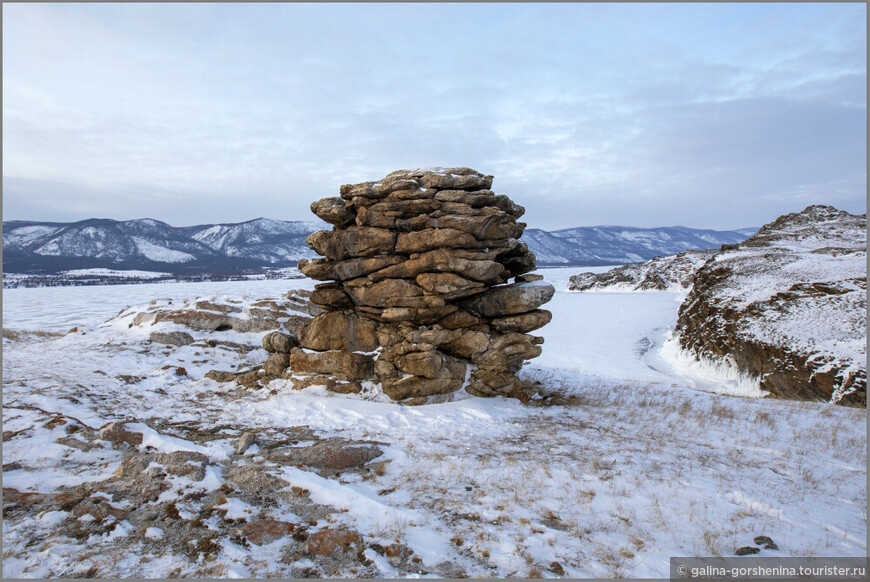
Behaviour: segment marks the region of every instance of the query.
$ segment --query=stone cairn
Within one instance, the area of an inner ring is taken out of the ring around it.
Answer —
[[[535,256],[519,239],[526,225],[517,221],[525,209],[490,189],[493,178],[467,168],[395,171],[380,181],[341,186],[339,197],[321,199],[310,205],[314,214],[334,226],[332,230],[312,233],[305,241],[324,258],[300,261],[299,268],[306,276],[329,283],[317,284],[309,299],[325,310],[303,326],[298,335],[299,348],[290,338],[267,337],[263,345],[271,352],[270,367],[293,381],[297,389],[317,384],[342,393],[360,393],[366,381],[378,383],[391,399],[411,404],[436,401],[464,386],[471,395],[521,397],[521,384],[515,374],[526,360],[540,355],[543,338],[527,334],[551,321],[551,312],[538,308],[553,297],[554,288],[539,275],[525,275],[536,268]]]

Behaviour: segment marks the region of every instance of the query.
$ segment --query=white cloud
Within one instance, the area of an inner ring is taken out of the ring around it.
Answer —
[[[596,223],[669,224],[724,228],[751,225],[795,209],[789,200],[828,195],[854,212],[866,206],[866,34],[864,5],[508,5],[104,4],[14,4],[4,6],[4,202],[6,218],[90,217],[97,211],[120,218],[149,215],[173,224],[247,219],[262,215],[288,219],[307,218],[310,200],[337,193],[339,184],[377,178],[402,166],[465,165],[496,175],[495,187],[527,206],[527,221],[535,227],[554,228]],[[42,204],[24,201],[38,188]]]

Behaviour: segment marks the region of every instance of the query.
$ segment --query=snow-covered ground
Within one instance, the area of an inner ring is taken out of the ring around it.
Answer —
[[[154,299],[171,297],[176,300],[190,299],[203,296],[230,297],[242,299],[255,299],[280,295],[291,289],[312,289],[317,282],[307,278],[299,279],[257,279],[241,281],[172,282],[125,285],[45,287],[3,289],[3,329],[25,329],[29,330],[66,331],[75,326],[95,326],[130,306],[146,303]]]
[[[62,336],[20,334],[3,342],[4,417],[3,486],[46,494],[85,480],[107,499],[103,514],[56,507],[4,515],[4,576],[59,576],[238,577],[293,576],[668,577],[670,556],[730,555],[762,534],[773,538],[779,549],[762,549],[759,556],[866,556],[866,411],[823,404],[730,396],[728,378],[692,376],[661,352],[683,295],[668,292],[582,294],[566,292],[568,278],[585,268],[540,269],[558,291],[550,303],[553,321],[536,333],[545,337],[544,353],[521,371],[525,381],[539,383],[539,395],[529,404],[501,398],[483,399],[460,394],[453,402],[414,407],[311,389],[296,391],[279,379],[263,389],[245,389],[203,378],[209,369],[230,370],[265,359],[265,350],[238,351],[199,343],[177,347],[148,343],[149,328],[132,324],[138,308],[116,315],[128,306],[170,296],[175,303],[199,296],[245,303],[313,285],[307,280],[4,290],[4,329],[80,331]],[[142,506],[174,507],[175,523],[161,513],[145,526],[143,510],[99,490],[101,480],[123,473],[131,454],[201,453],[206,468],[200,481],[173,474],[158,499]],[[364,469],[324,473],[276,458],[315,439],[375,442],[383,453]],[[263,544],[242,541],[234,528],[252,527],[264,520],[288,521],[310,538],[335,530],[357,532],[359,540],[345,544],[357,553],[325,558],[309,543],[285,534]],[[121,418],[145,438],[139,446],[71,442],[76,423],[95,428]],[[268,503],[240,486],[226,488],[232,474],[247,466],[276,480],[284,496],[304,492],[307,506],[273,495]],[[256,431],[259,442],[243,455],[231,454],[242,431]],[[228,331],[219,338],[254,345],[262,335]],[[311,432],[286,446],[279,437],[302,428]],[[185,553],[188,541],[203,551]]]

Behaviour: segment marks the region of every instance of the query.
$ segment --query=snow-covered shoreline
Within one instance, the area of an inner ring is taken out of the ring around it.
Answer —
[[[193,332],[197,343],[179,347],[148,342],[149,325],[132,325],[137,307],[102,325],[103,314],[170,295],[174,306],[198,296],[244,307],[260,298],[281,296],[301,281],[262,281],[83,289],[91,294],[64,293],[67,289],[21,289],[12,303],[4,301],[4,317],[24,328],[81,326],[79,331],[59,337],[36,335],[4,340],[4,458],[4,486],[48,494],[80,474],[99,495],[101,479],[117,488],[127,456],[192,455],[202,463],[202,480],[170,474],[165,492],[139,510],[109,493],[105,509],[118,517],[51,506],[28,514],[24,505],[4,520],[4,573],[8,576],[162,576],[251,577],[303,575],[470,576],[668,577],[670,555],[730,555],[762,534],[775,539],[779,550],[762,549],[760,556],[861,556],[866,554],[866,411],[814,403],[735,397],[700,390],[668,368],[660,352],[683,295],[676,293],[567,293],[567,279],[576,269],[541,269],[558,291],[550,303],[554,320],[538,332],[546,338],[543,354],[521,370],[521,377],[539,391],[529,404],[501,398],[466,398],[414,408],[311,388],[298,391],[278,379],[265,388],[247,389],[205,378],[206,371],[258,364],[266,353],[256,345],[263,333]],[[382,454],[369,464],[333,475],[280,461],[281,456],[328,439],[375,442]],[[347,531],[353,551],[343,563],[309,553],[313,545],[285,536],[263,543],[242,544],[236,531],[263,526],[264,520],[304,527],[309,537]],[[287,490],[306,491],[308,506],[320,512],[303,519],[299,504],[261,505],[233,475],[247,467]],[[144,438],[139,446],[80,438],[76,422],[95,428],[122,418]],[[182,532],[191,538],[215,540],[209,554],[186,553]],[[256,432],[259,442],[242,455],[231,454],[243,430]],[[311,431],[284,445],[289,430]],[[165,506],[178,510],[175,522],[165,516]],[[81,540],[68,536],[97,527]]]

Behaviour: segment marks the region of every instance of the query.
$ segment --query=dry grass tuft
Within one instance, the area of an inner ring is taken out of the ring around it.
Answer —
[[[45,338],[54,337],[61,337],[67,334],[66,333],[46,330],[31,330],[21,329],[23,330],[7,329],[2,329],[2,337],[11,341],[21,341],[33,337]]]

